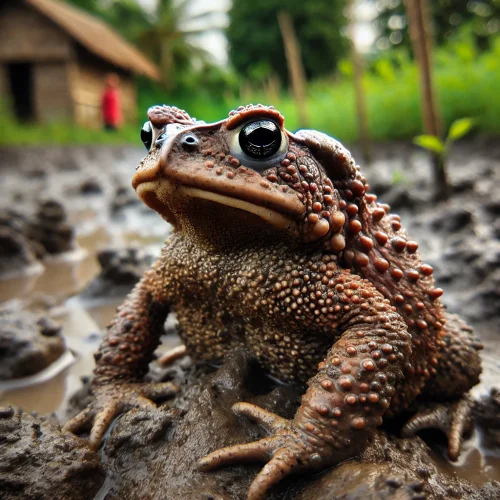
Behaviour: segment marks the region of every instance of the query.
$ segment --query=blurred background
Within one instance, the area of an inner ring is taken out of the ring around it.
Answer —
[[[373,192],[402,216],[403,226],[418,243],[425,262],[434,266],[437,285],[445,289],[443,301],[451,312],[459,312],[474,328],[487,348],[483,352],[484,374],[475,396],[486,392],[500,381],[500,140],[500,0],[0,0],[0,362],[0,406],[12,404],[43,412],[57,411],[64,421],[69,397],[93,370],[93,356],[115,309],[159,253],[171,227],[139,201],[129,183],[145,151],[139,136],[149,106],[163,103],[183,108],[192,116],[208,122],[224,119],[230,110],[247,103],[274,105],[285,117],[288,130],[306,127],[326,132],[345,143],[360,164]],[[500,478],[500,451],[490,451],[477,434],[454,471],[480,482]],[[167,325],[162,349],[178,344],[172,320]]]
[[[249,102],[275,105],[286,117],[289,130],[308,125],[352,144],[363,135],[372,140],[410,139],[423,131],[418,72],[418,48],[412,47],[410,24],[418,25],[417,15],[413,18],[402,0],[288,0],[214,0],[31,0],[15,2],[3,0],[1,14],[0,81],[2,113],[0,142],[4,144],[122,142],[137,142],[137,126],[143,122],[147,108],[156,103],[174,104],[206,122],[222,119],[230,109]],[[465,117],[478,117],[477,132],[500,133],[500,2],[496,0],[438,0],[426,3],[427,40],[416,40],[419,45],[431,44],[430,56],[441,130],[444,134],[454,120]],[[101,133],[101,91],[108,72],[119,74],[124,121],[117,134]],[[363,100],[361,125],[356,105]],[[355,80],[359,81],[357,98]]]

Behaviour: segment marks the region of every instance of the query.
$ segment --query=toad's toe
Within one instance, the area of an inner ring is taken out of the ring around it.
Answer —
[[[448,441],[448,453],[450,460],[456,461],[459,456],[464,436],[472,430],[471,409],[471,402],[468,396],[458,401],[451,403],[444,403],[436,404],[419,412],[409,419],[402,431],[403,436],[407,437],[417,434],[420,430],[433,428],[441,430],[446,434]]]

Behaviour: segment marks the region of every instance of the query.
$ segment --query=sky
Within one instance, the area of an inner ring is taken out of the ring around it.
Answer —
[[[357,0],[355,3],[355,13],[356,21],[354,30],[355,42],[357,47],[360,52],[365,53],[371,50],[376,38],[376,31],[373,25],[373,21],[377,14],[377,8],[374,3],[364,0]]]
[[[210,16],[199,20],[187,21],[183,24],[183,28],[189,30],[213,28],[206,32],[192,37],[192,41],[209,52],[215,62],[221,65],[226,65],[228,61],[227,48],[227,43],[224,33],[224,29],[227,24],[227,12],[231,5],[231,0],[191,0],[188,5],[188,15],[196,15],[210,11],[214,13]],[[377,12],[374,4],[368,0],[355,0],[355,9],[356,22],[354,32],[357,47],[360,52],[368,52],[372,46],[376,34],[371,22]],[[149,9],[153,9],[157,0],[138,0],[140,4]]]

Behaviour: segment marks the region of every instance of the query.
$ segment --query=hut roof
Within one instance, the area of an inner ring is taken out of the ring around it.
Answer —
[[[117,66],[135,73],[141,74],[157,80],[160,76],[159,69],[138,50],[110,28],[106,23],[79,9],[65,3],[53,0],[25,0],[25,2],[33,7],[42,14],[60,27],[89,51],[99,57]]]

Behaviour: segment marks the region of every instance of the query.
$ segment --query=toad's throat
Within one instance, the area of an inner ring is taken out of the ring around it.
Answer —
[[[282,229],[291,229],[296,225],[296,221],[287,216],[267,207],[257,205],[248,201],[228,196],[198,188],[176,184],[175,188],[178,194],[186,196],[190,198],[196,198],[211,201],[219,204],[238,209],[251,213],[277,228]],[[168,197],[174,185],[167,180],[163,179],[156,181],[143,182],[136,187],[136,193],[145,204],[158,211],[160,205],[165,205]]]

